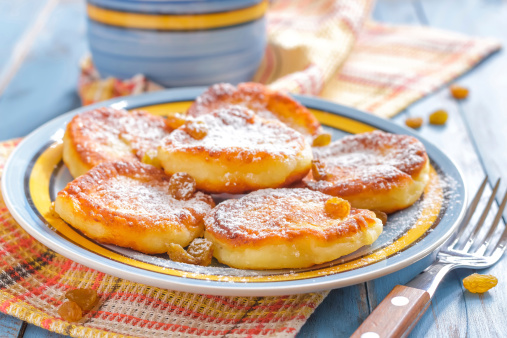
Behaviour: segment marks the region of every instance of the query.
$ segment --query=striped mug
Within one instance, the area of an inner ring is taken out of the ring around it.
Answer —
[[[88,26],[88,40],[94,63],[102,77],[112,76],[123,79],[139,74],[145,74],[150,80],[167,87],[209,85],[219,82],[237,83],[250,80],[258,67],[264,53],[266,40],[264,15],[268,6],[268,0],[87,0]]]

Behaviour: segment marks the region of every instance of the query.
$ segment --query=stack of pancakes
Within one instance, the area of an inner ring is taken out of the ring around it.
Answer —
[[[289,96],[268,89],[261,84],[246,83],[236,86],[221,84],[212,86],[195,101],[185,116],[165,120],[145,113],[102,108],[75,116],[67,127],[64,139],[64,161],[75,179],[56,197],[55,210],[66,221],[89,237],[102,242],[131,248],[149,254],[166,253],[171,245],[187,246],[194,239],[203,236],[213,243],[213,255],[220,262],[236,268],[257,269],[300,268],[334,260],[376,240],[382,231],[382,221],[377,217],[378,211],[389,213],[408,207],[420,197],[429,179],[429,161],[423,145],[413,137],[390,134],[378,131],[350,136],[322,146],[322,141],[323,129],[311,112]],[[228,194],[231,198],[217,205],[210,194]]]

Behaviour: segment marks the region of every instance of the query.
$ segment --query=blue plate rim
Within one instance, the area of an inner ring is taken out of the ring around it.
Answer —
[[[313,292],[348,286],[383,276],[399,270],[425,257],[435,251],[449,238],[464,216],[468,193],[460,169],[440,149],[411,130],[382,118],[325,100],[313,97],[294,95],[304,106],[321,110],[356,120],[386,131],[414,136],[423,142],[432,161],[434,162],[456,181],[460,204],[447,221],[445,213],[433,231],[416,243],[402,252],[386,259],[370,265],[338,274],[299,280],[249,283],[199,280],[162,274],[137,268],[94,254],[66,240],[55,233],[39,220],[28,214],[27,208],[17,207],[15,203],[25,196],[15,189],[23,185],[24,171],[16,170],[17,166],[26,166],[28,161],[41,149],[32,145],[42,137],[46,142],[60,132],[63,136],[63,126],[76,114],[103,106],[128,109],[165,103],[194,100],[207,87],[186,87],[144,94],[136,96],[118,98],[75,109],[46,123],[28,135],[17,147],[8,159],[3,172],[1,186],[4,200],[11,214],[26,231],[43,244],[66,257],[91,268],[129,280],[149,285],[181,291],[205,294],[239,296],[271,296]],[[451,223],[444,228],[442,220]]]

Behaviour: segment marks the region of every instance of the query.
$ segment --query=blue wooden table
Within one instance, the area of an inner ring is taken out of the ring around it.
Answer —
[[[23,136],[45,122],[80,105],[75,89],[77,80],[79,59],[86,53],[84,2],[79,0],[0,0],[0,140]],[[459,166],[471,191],[475,191],[486,172],[492,181],[499,177],[504,179],[500,191],[505,191],[507,184],[507,75],[507,54],[501,50],[456,82],[470,88],[471,94],[467,100],[459,102],[450,98],[446,87],[411,106],[392,120],[401,125],[408,116],[425,116],[437,109],[446,109],[450,115],[448,123],[443,127],[424,126],[419,130],[420,134],[441,147]],[[431,306],[411,333],[411,337],[507,337],[507,321],[503,318],[507,310],[507,256],[496,265],[482,273],[492,273],[499,278],[499,285],[485,295],[478,295],[465,292],[460,281],[473,271],[457,270],[448,275],[434,297]],[[500,0],[426,0],[422,1],[396,0],[379,0],[373,12],[374,20],[398,24],[424,25],[462,32],[469,35],[496,37],[507,47],[507,2]],[[299,337],[345,337],[351,334],[396,284],[404,284],[430,263],[430,259],[425,259],[410,267],[382,278],[345,288],[333,290],[301,330]],[[0,337],[53,337],[60,336],[0,313]]]

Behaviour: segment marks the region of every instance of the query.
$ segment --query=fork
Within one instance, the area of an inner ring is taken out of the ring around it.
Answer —
[[[448,272],[457,268],[481,269],[489,267],[496,263],[502,256],[506,248],[507,240],[507,224],[503,231],[495,245],[491,245],[493,238],[499,227],[499,222],[507,203],[507,191],[501,202],[495,217],[482,241],[477,240],[481,230],[487,231],[483,226],[490,211],[500,184],[500,178],[496,182],[491,195],[477,223],[473,224],[471,220],[476,210],[488,180],[487,176],[479,188],[455,234],[445,242],[434,263],[405,285],[397,285],[375,309],[356,331],[350,336],[356,338],[403,337],[407,336],[429,306],[431,299],[440,283]]]

